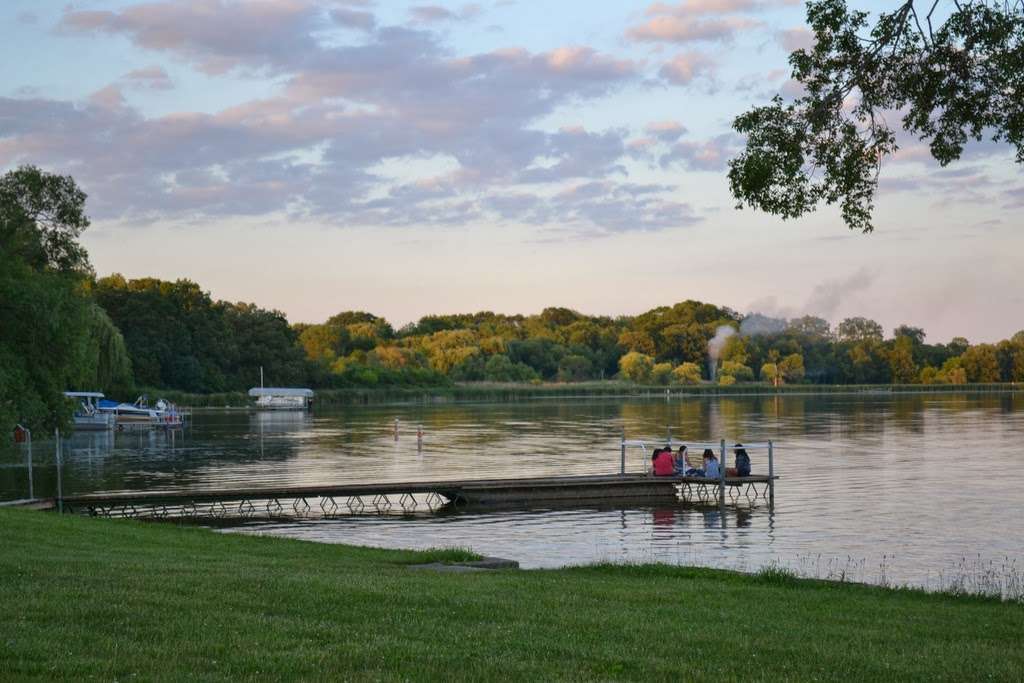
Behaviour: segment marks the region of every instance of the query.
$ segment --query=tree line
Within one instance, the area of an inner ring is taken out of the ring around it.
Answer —
[[[771,384],[963,383],[1024,381],[1024,330],[996,344],[974,344],[959,336],[946,344],[928,344],[923,329],[902,324],[888,337],[876,321],[850,317],[833,328],[826,320],[811,316],[781,320],[693,300],[655,308],[637,316],[590,316],[567,308],[550,307],[535,315],[512,315],[489,312],[426,316],[397,330],[384,318],[362,311],[344,311],[318,324],[290,323],[283,313],[251,304],[217,301],[191,280],[127,279],[118,274],[97,278],[77,238],[89,224],[84,212],[85,197],[71,178],[24,167],[0,177],[0,425],[6,433],[18,421],[36,428],[66,424],[73,408],[60,396],[65,389],[98,390],[122,397],[143,389],[170,389],[200,393],[245,390],[259,383],[261,367],[269,385],[301,385],[319,388],[398,386],[441,386],[455,382],[573,382],[614,378],[643,384],[682,385],[760,382]]]

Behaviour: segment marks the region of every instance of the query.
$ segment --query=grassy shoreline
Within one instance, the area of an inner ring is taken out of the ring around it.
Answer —
[[[531,384],[527,383],[468,383],[442,387],[399,387],[323,389],[316,391],[316,404],[322,406],[378,405],[418,403],[507,402],[553,399],[620,398],[664,398],[667,390],[673,398],[721,396],[832,395],[988,393],[1012,393],[1024,391],[1024,383],[947,385],[816,385],[806,384],[775,387],[757,383],[726,386],[711,385],[681,386],[636,385],[629,382],[610,381],[596,382]],[[198,394],[169,390],[145,389],[151,397],[162,396],[184,406],[199,407],[247,407],[253,404],[246,392]]]
[[[661,566],[596,566],[556,570],[445,574],[411,571],[404,565],[421,558],[417,553],[311,543],[287,539],[216,533],[201,529],[0,509],[0,612],[5,616],[0,646],[0,678],[283,679],[435,680],[439,679],[620,680],[768,680],[1019,679],[1024,663],[1019,637],[1024,630],[1024,606],[995,600],[796,579],[767,572],[755,577],[725,571]]]

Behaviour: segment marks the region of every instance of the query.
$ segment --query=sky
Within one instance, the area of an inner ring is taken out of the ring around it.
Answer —
[[[27,163],[74,177],[87,193],[92,226],[82,238],[98,274],[193,279],[216,298],[280,309],[294,322],[319,322],[341,310],[369,310],[400,326],[427,314],[481,311],[530,314],[557,305],[596,315],[634,314],[690,298],[774,316],[871,317],[890,330],[902,323],[923,327],[932,343],[963,335],[973,342],[1002,340],[1024,327],[1024,172],[1009,148],[989,143],[971,144],[957,163],[940,169],[921,142],[909,138],[883,168],[871,235],[850,232],[833,206],[791,221],[736,207],[726,184],[727,163],[743,143],[730,129],[733,117],[792,89],[786,56],[808,42],[803,6],[790,0],[687,0],[680,2],[493,1],[426,4],[364,0],[5,0],[0,9],[0,62],[10,67],[0,85],[0,170]],[[887,3],[852,3],[873,12]]]

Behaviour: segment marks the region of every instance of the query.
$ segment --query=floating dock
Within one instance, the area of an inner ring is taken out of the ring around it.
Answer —
[[[709,504],[773,502],[773,479],[766,476],[728,477],[723,480],[698,477],[655,477],[644,474],[607,475],[426,482],[407,482],[173,492],[154,492],[95,494],[65,497],[60,502],[64,512],[113,517],[189,518],[331,516],[342,514],[404,512],[411,513],[423,508],[433,511],[448,506],[474,506],[504,508],[603,503],[674,503]]]
[[[653,476],[650,472],[626,473],[626,449],[639,448],[645,471],[650,463],[648,453],[650,442],[622,438],[620,472],[616,474],[518,478],[330,484],[310,486],[287,486],[177,491],[156,491],[97,493],[60,497],[46,502],[63,512],[112,517],[181,518],[226,518],[329,517],[347,514],[411,513],[457,507],[529,508],[602,504],[683,504],[706,505],[747,504],[752,506],[764,503],[773,509],[775,481],[772,443],[743,445],[744,450],[767,450],[767,474],[740,476],[710,476]],[[725,461],[727,447],[722,440],[714,445]],[[680,444],[669,437],[664,441],[653,442],[659,446]],[[687,442],[695,451],[710,444]]]

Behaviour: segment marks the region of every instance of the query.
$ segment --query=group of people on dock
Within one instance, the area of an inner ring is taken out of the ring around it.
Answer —
[[[720,478],[722,474],[721,469],[722,465],[712,449],[708,448],[704,449],[700,465],[691,460],[686,444],[680,446],[675,454],[671,447],[658,448],[653,451],[652,458],[652,468],[654,476],[686,476],[716,479]],[[734,467],[725,467],[725,477],[743,477],[750,476],[751,470],[751,462],[749,456],[741,443],[736,443],[733,450],[735,458]]]

